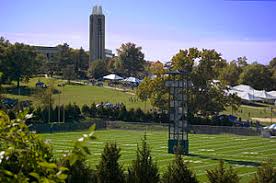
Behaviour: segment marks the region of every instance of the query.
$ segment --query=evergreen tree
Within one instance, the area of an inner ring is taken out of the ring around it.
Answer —
[[[93,103],[90,108],[90,116],[92,117],[96,117],[97,113],[97,110],[96,105],[97,104]]]
[[[210,183],[239,183],[240,178],[239,178],[237,174],[233,169],[231,166],[227,170],[224,166],[224,162],[222,160],[219,162],[219,166],[216,169],[212,170],[207,170],[207,176]]]
[[[270,162],[266,162],[262,164],[261,167],[259,167],[257,172],[254,178],[251,182],[252,183],[276,183],[276,168],[273,168],[272,164]]]
[[[84,106],[83,104],[81,111],[84,116],[90,116],[90,110],[89,106],[85,104]]]
[[[136,160],[134,160],[131,167],[129,168],[128,173],[129,173],[128,176],[127,182],[132,183],[155,183],[159,182],[160,179],[158,171],[158,168],[155,162],[154,164],[151,156],[149,147],[146,141],[146,134],[142,140],[142,144],[141,148],[137,147],[136,158]]]
[[[176,154],[175,159],[168,167],[167,171],[164,174],[162,180],[163,183],[179,183],[183,182],[188,183],[196,183],[198,182],[195,176],[192,171],[188,169],[187,165],[185,164],[183,159],[180,154]]]
[[[125,182],[124,177],[123,170],[121,165],[119,165],[118,161],[121,155],[120,154],[120,148],[117,148],[117,147],[116,143],[110,143],[112,144],[107,143],[101,156],[101,159],[99,164],[97,167],[97,174],[98,182],[101,183],[118,183]]]

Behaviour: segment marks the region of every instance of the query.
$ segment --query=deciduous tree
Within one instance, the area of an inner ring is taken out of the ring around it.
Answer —
[[[127,44],[122,44],[120,48],[118,50],[117,48],[118,60],[117,59],[118,64],[117,65],[118,69],[121,73],[122,74],[126,76],[130,76],[139,77],[139,73],[144,71],[145,62],[144,57],[144,53],[142,53],[142,47],[138,47],[133,43],[125,43]]]

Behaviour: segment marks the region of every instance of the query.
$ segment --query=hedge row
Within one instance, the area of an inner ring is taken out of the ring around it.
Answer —
[[[166,113],[158,113],[157,111],[153,111],[145,112],[139,108],[135,109],[131,108],[132,109],[127,110],[125,105],[121,104],[117,104],[111,107],[109,106],[100,105],[96,106],[95,102],[90,106],[84,105],[80,108],[77,104],[69,104],[65,106],[38,107],[29,111],[33,113],[33,118],[27,121],[30,123],[44,123],[61,122],[70,123],[74,122],[78,122],[85,119],[94,118],[99,118],[112,121],[116,120],[120,121],[137,122],[160,122],[164,123],[168,121]]]

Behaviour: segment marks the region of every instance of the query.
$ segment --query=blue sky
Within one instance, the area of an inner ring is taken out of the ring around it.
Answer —
[[[214,49],[221,53],[228,60],[235,59],[240,56],[247,56],[250,62],[256,61],[266,64],[274,57],[276,57],[276,0],[265,1],[265,0],[254,1],[246,0],[241,1],[235,0],[143,0],[136,1],[132,0],[97,0],[95,1],[87,0],[0,0],[0,16],[1,20],[0,29],[0,35],[14,42],[22,42],[35,45],[42,45],[53,46],[66,42],[71,46],[75,48],[83,47],[88,50],[89,16],[94,5],[102,5],[106,18],[106,47],[115,51],[122,43],[129,42],[133,42],[142,47],[147,59],[154,60],[169,61],[173,55],[177,53],[179,49],[185,49],[191,47]]]

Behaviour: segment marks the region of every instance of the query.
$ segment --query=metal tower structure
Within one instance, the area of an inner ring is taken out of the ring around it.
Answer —
[[[177,149],[175,148],[180,147],[181,149],[180,154],[188,154],[188,149],[189,144],[188,137],[188,127],[187,116],[188,110],[187,95],[189,83],[188,77],[188,73],[184,71],[180,71],[176,70],[177,71],[172,71],[168,72],[169,80],[165,84],[169,89],[169,126],[168,153],[176,153]]]

